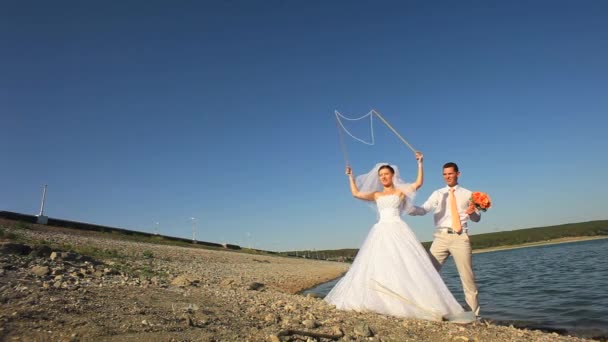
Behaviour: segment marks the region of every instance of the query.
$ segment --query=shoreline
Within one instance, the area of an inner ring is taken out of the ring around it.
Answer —
[[[349,270],[345,270],[335,277],[327,280],[320,283],[317,283],[312,286],[302,289],[292,294],[296,295],[300,295],[304,296],[309,294],[305,294],[305,292],[309,291],[319,286],[336,280],[344,276],[348,271]]]
[[[474,254],[478,254],[510,250],[526,248],[542,246],[554,245],[561,244],[578,242],[608,239],[608,235],[604,236],[587,236],[575,237],[563,238],[548,240],[540,242],[534,242],[517,245],[510,245],[495,247],[486,248],[474,250],[471,252]],[[296,292],[295,294],[301,295],[305,292],[310,290],[318,286],[342,277],[347,272],[343,272],[339,276],[320,283],[314,285]]]
[[[517,245],[510,245],[491,247],[487,248],[475,249],[472,252],[473,254],[486,253],[498,251],[512,250],[517,249],[533,247],[552,245],[569,243],[595,240],[608,239],[608,235],[602,235],[600,236],[590,236],[570,237],[547,240],[535,242],[526,243]],[[474,234],[472,237],[474,238]]]

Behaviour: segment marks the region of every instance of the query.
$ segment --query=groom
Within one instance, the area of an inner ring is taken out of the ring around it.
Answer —
[[[458,178],[460,174],[458,167],[455,163],[450,162],[443,165],[443,177],[447,186],[434,191],[423,205],[414,207],[410,215],[424,215],[434,209],[434,220],[436,229],[430,251],[435,268],[439,271],[444,262],[452,255],[462,282],[466,302],[474,314],[479,317],[478,291],[472,266],[472,256],[467,223],[468,219],[479,223],[481,216],[469,202],[472,192],[458,185]]]

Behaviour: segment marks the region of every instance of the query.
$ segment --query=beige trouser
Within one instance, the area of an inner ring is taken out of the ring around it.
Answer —
[[[478,290],[475,281],[475,276],[472,267],[472,256],[470,242],[468,234],[464,233],[460,234],[450,234],[435,232],[434,239],[430,249],[431,258],[435,268],[439,271],[449,255],[452,255],[462,283],[466,301],[471,310],[478,316],[479,315]]]

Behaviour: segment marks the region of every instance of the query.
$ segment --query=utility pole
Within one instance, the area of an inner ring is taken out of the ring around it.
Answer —
[[[192,231],[193,237],[192,239],[194,244],[196,244],[196,218],[192,217],[191,216],[192,224]]]
[[[47,185],[45,184],[43,189],[43,193],[42,198],[40,212],[37,216],[37,223],[40,224],[45,224],[45,226],[48,222],[48,217],[44,215],[45,198],[46,198]]]
[[[42,216],[44,215],[45,197],[46,197],[47,185],[45,184],[43,189],[43,193],[41,205],[40,212],[38,216]]]

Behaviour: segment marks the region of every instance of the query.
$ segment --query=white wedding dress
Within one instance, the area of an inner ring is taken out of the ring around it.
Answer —
[[[392,316],[424,319],[438,321],[463,313],[463,309],[453,296],[434,267],[426,251],[410,228],[401,218],[401,201],[398,195],[382,195],[376,201],[380,219],[372,228],[361,247],[350,269],[328,294],[324,300],[342,310],[371,311]]]

